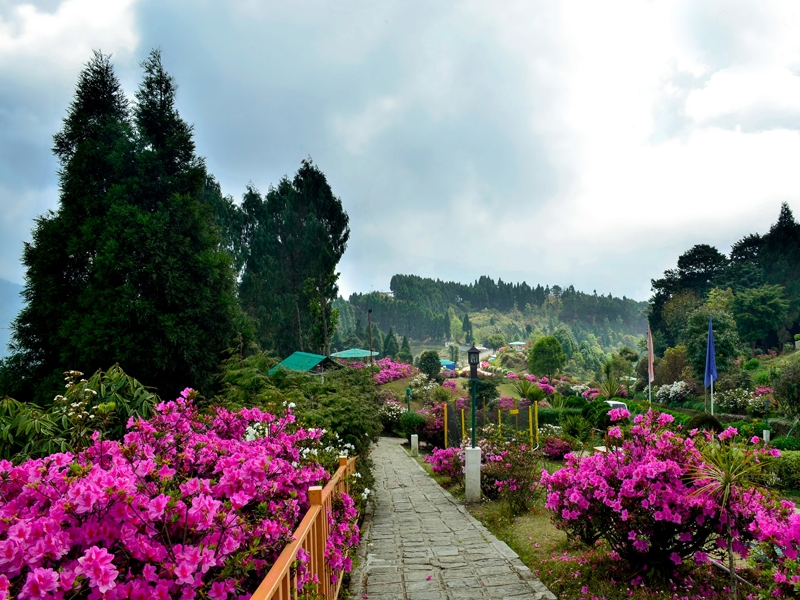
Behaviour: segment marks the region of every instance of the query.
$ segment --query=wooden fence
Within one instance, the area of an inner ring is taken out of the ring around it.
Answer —
[[[348,492],[346,477],[355,471],[355,458],[340,457],[338,470],[324,488],[317,486],[309,487],[308,494],[310,507],[293,535],[293,542],[285,548],[265,578],[251,597],[251,600],[294,600],[305,597],[304,591],[298,592],[296,577],[291,567],[296,563],[298,549],[302,548],[311,556],[307,565],[312,581],[315,574],[319,580],[314,589],[314,593],[325,600],[334,600],[338,595],[343,576],[341,571],[334,572],[326,563],[324,556],[325,548],[329,533],[328,513],[331,508],[331,500],[334,492]],[[335,574],[335,583],[330,582]]]

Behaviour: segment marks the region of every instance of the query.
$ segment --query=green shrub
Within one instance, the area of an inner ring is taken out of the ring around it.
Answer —
[[[759,371],[754,374],[752,380],[755,385],[770,385],[770,377],[768,371]]]
[[[800,489],[800,451],[784,451],[779,458],[774,459],[773,464],[774,473],[778,478],[778,486],[784,489]]]
[[[415,434],[420,435],[422,431],[427,423],[427,419],[423,416],[415,412],[405,412],[400,419],[400,429],[406,437],[410,438],[410,435]]]
[[[668,409],[660,406],[653,407],[657,412],[669,414],[673,416],[675,420],[675,425],[681,425],[685,431],[685,426],[692,417],[692,415],[682,412],[675,410]]]
[[[753,358],[744,363],[743,368],[748,371],[752,371],[758,369],[760,366],[760,362],[757,358]]]
[[[694,429],[718,432],[716,433],[722,432],[724,428],[717,418],[709,414],[699,414],[690,418],[683,427],[684,431],[688,432]]]
[[[779,437],[772,440],[771,444],[776,448],[782,451],[800,451],[800,438],[792,437]]]
[[[725,428],[732,427],[737,429],[739,436],[746,439],[752,438],[753,436],[762,437],[763,431],[766,427],[771,433],[773,430],[772,426],[765,427],[765,422],[762,420],[753,420],[747,421],[741,420],[739,421],[733,421],[724,424]]]
[[[611,421],[608,412],[613,409],[604,401],[599,399],[599,398],[587,404],[581,411],[581,416],[598,429],[606,429],[611,426]]]
[[[562,429],[563,434],[581,443],[585,442],[590,436],[593,424],[581,416],[576,414],[564,414],[559,422]]]
[[[565,408],[571,408],[582,409],[589,403],[586,399],[579,396],[568,396],[565,400]]]
[[[580,415],[582,410],[575,408],[554,409],[546,408],[540,408],[538,411],[538,422],[540,426],[545,424],[558,425],[563,414],[564,415]]]

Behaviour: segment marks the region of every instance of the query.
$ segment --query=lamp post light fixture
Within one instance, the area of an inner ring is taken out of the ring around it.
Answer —
[[[471,416],[472,420],[471,445],[472,449],[476,447],[476,387],[478,379],[477,371],[480,358],[480,352],[474,345],[467,351],[470,370],[471,398]]]
[[[470,371],[471,397],[471,419],[472,423],[471,442],[471,447],[465,450],[465,469],[466,473],[465,488],[465,502],[480,502],[481,491],[480,480],[481,448],[476,446],[476,387],[478,379],[477,371],[480,359],[480,351],[473,345],[467,352]]]

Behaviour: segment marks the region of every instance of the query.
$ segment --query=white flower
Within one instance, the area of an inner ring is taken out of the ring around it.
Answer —
[[[288,408],[291,409],[295,408],[296,404],[294,402],[290,402],[288,405]]]

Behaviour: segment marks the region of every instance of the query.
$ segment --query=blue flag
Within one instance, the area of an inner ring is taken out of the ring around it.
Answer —
[[[709,320],[707,347],[707,352],[705,368],[705,374],[704,381],[705,387],[711,386],[712,382],[718,379],[715,357],[715,349],[712,325],[712,319],[710,315]]]

